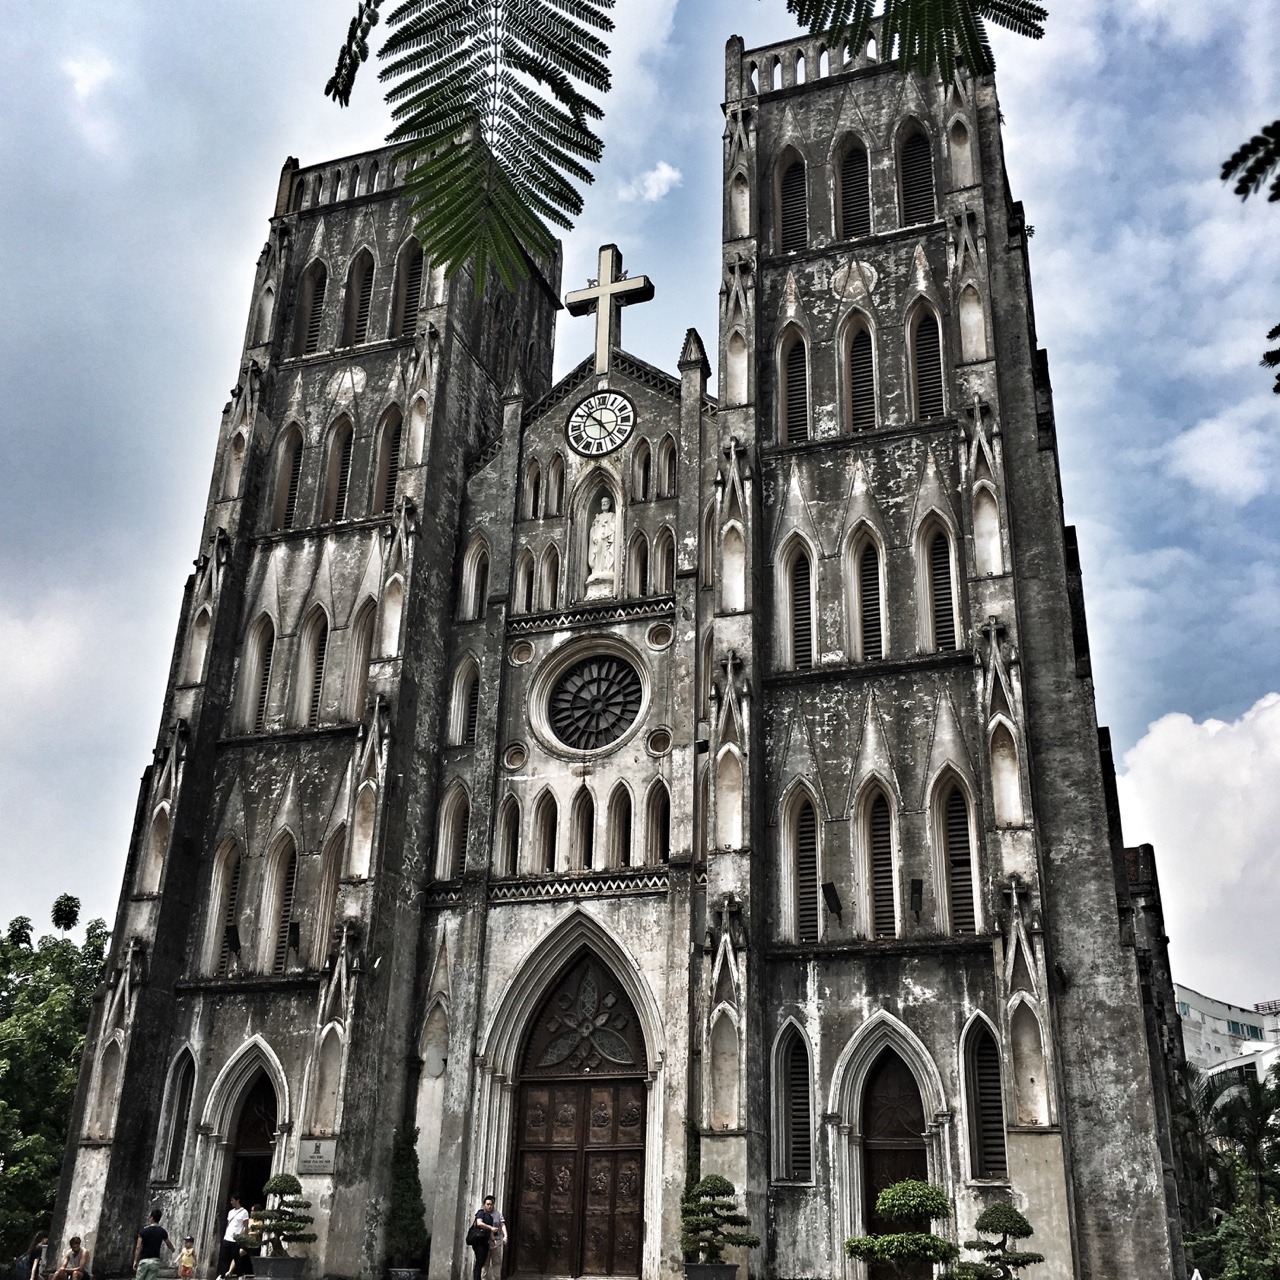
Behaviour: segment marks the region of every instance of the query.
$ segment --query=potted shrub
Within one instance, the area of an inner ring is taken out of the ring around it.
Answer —
[[[681,1202],[682,1229],[681,1246],[686,1256],[685,1273],[688,1280],[734,1280],[738,1265],[722,1261],[725,1247],[758,1247],[760,1238],[743,1230],[751,1225],[749,1218],[737,1209],[736,1191],[732,1183],[720,1175],[711,1175],[702,1179],[686,1191]]]
[[[868,1263],[887,1266],[900,1276],[931,1274],[934,1264],[950,1265],[959,1257],[960,1249],[953,1243],[924,1229],[931,1221],[949,1218],[952,1212],[951,1202],[942,1188],[917,1180],[903,1180],[882,1190],[876,1198],[876,1215],[901,1229],[891,1233],[851,1238],[845,1242],[845,1253]]]
[[[311,1207],[309,1201],[301,1198],[302,1185],[294,1174],[277,1174],[265,1184],[266,1206],[256,1217],[260,1229],[257,1233],[240,1237],[241,1242],[261,1245],[261,1253],[255,1260],[255,1271],[260,1275],[278,1280],[297,1280],[301,1276],[305,1259],[290,1254],[289,1245],[314,1241],[318,1237],[307,1229],[314,1220],[305,1211]]]
[[[1036,1252],[1016,1249],[1016,1242],[1031,1237],[1033,1229],[1027,1219],[1008,1202],[1000,1202],[985,1208],[974,1226],[979,1237],[999,1237],[995,1239],[982,1238],[964,1242],[964,1248],[982,1253],[981,1263],[963,1262],[956,1267],[957,1280],[1014,1280],[1021,1269],[1045,1261],[1044,1256]]]
[[[387,1223],[386,1250],[391,1280],[412,1280],[423,1268],[429,1243],[416,1146],[419,1129],[398,1126],[393,1137],[390,1174],[390,1204]]]

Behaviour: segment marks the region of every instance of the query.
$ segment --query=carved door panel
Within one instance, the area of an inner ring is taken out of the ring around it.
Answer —
[[[520,1275],[557,1276],[639,1275],[642,1229],[644,1108],[644,1082],[610,1081],[591,1083],[524,1084],[521,1091],[517,1167],[518,1206],[513,1225],[513,1270]]]

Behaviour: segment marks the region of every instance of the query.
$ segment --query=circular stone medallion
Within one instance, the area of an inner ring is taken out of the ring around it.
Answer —
[[[561,742],[576,750],[589,751],[602,749],[623,736],[635,721],[642,703],[643,688],[640,676],[630,662],[615,654],[603,654],[582,659],[570,666],[558,679],[549,696],[548,718],[552,731]]]

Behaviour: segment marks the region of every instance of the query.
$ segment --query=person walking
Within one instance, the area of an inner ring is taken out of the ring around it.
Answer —
[[[494,1198],[488,1195],[477,1211],[467,1235],[466,1243],[473,1248],[475,1255],[472,1280],[481,1280],[497,1231],[493,1218]]]
[[[44,1252],[48,1241],[48,1232],[40,1231],[33,1238],[26,1252],[15,1260],[15,1280],[40,1280]]]
[[[506,1220],[496,1206],[493,1197],[487,1197],[483,1205],[490,1212],[495,1230],[491,1238],[489,1251],[485,1266],[485,1280],[501,1280],[505,1249],[508,1239]]]
[[[249,1220],[249,1212],[242,1207],[238,1194],[232,1193],[229,1198],[229,1207],[224,1235],[220,1243],[218,1266],[218,1276],[226,1276],[238,1254],[240,1249],[239,1236],[246,1233]]]
[[[90,1265],[90,1251],[82,1246],[82,1242],[80,1236],[72,1236],[69,1241],[69,1246],[59,1269],[54,1273],[53,1280],[91,1280]]]
[[[151,1211],[149,1224],[144,1226],[139,1230],[135,1245],[132,1269],[138,1280],[156,1280],[161,1266],[161,1249],[165,1248],[172,1254],[173,1248],[166,1230],[159,1225],[162,1215],[158,1208]]]

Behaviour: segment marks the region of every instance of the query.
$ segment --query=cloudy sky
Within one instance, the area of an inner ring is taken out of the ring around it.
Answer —
[[[70,890],[95,914],[112,915],[140,776],[152,749],[183,583],[194,557],[219,414],[235,378],[252,276],[285,155],[309,164],[379,143],[387,117],[368,67],[349,111],[339,112],[320,93],[349,16],[350,0],[225,0],[162,4],[140,0],[9,0],[0,19],[0,174],[0,433],[0,801],[5,817],[0,915],[45,918],[53,896]],[[1218,997],[1244,1003],[1280,996],[1280,649],[1280,401],[1257,363],[1266,330],[1280,319],[1280,208],[1234,200],[1216,178],[1221,159],[1280,110],[1280,46],[1273,0],[1192,5],[1183,0],[1057,0],[1043,43],[997,38],[1010,181],[1037,231],[1031,247],[1038,325],[1053,371],[1068,518],[1080,527],[1100,718],[1115,734],[1128,841],[1157,845],[1177,977]],[[724,38],[735,31],[758,45],[792,30],[781,0],[619,0],[605,162],[566,250],[566,288],[594,273],[596,245],[612,239],[657,285],[656,301],[627,313],[626,346],[669,368],[690,324],[714,345]],[[558,372],[590,350],[590,322],[561,321]]]

